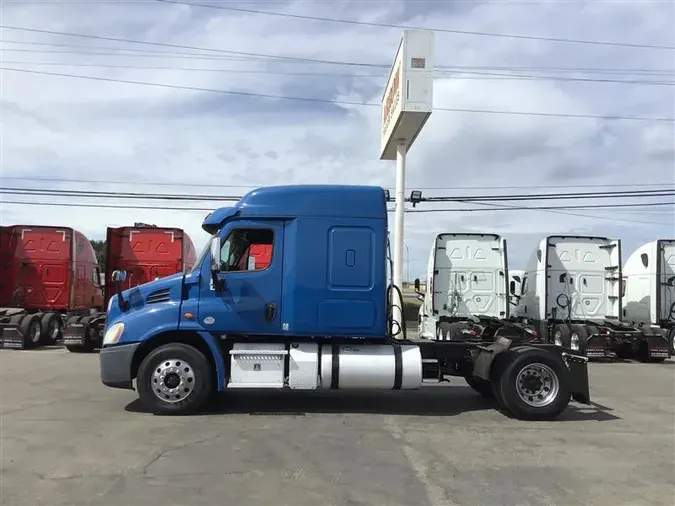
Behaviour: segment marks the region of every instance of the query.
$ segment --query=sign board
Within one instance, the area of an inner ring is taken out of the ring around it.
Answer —
[[[396,160],[396,143],[402,141],[408,151],[432,112],[433,96],[433,57],[434,35],[432,31],[424,30],[404,30],[382,99],[381,108],[381,149],[380,160]]]

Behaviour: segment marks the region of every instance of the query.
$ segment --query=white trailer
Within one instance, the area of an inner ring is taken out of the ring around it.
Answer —
[[[645,332],[660,334],[668,340],[671,355],[675,354],[675,239],[659,239],[642,245],[629,256],[623,268],[624,294],[622,308],[622,316],[624,321],[638,327]]]
[[[436,236],[430,251],[427,269],[426,290],[424,294],[419,292],[419,279],[415,279],[415,286],[423,300],[418,316],[419,337],[423,339],[450,340],[492,339],[500,335],[523,336],[524,327],[509,322],[510,311],[508,279],[507,241],[497,234],[481,233],[443,233]]]
[[[667,344],[661,335],[648,334],[621,321],[622,290],[621,242],[617,240],[603,237],[558,235],[545,237],[531,256],[526,266],[517,312],[530,321],[545,341],[580,351],[590,358],[621,356],[622,350],[631,349],[641,360],[662,360],[670,356]]]

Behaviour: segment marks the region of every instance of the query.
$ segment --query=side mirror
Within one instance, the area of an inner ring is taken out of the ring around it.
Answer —
[[[115,285],[116,293],[118,297],[118,305],[121,311],[125,311],[128,306],[128,302],[123,298],[121,287],[121,283],[125,281],[127,277],[127,273],[123,270],[116,270],[112,273],[111,277]]]
[[[221,269],[221,241],[219,237],[216,236],[211,239],[210,248],[210,269],[213,288],[217,291],[222,291],[225,287],[225,281],[218,278],[218,273]]]
[[[214,273],[220,271],[220,265],[221,245],[220,238],[216,236],[211,239],[210,250],[210,270]]]
[[[113,282],[117,283],[121,283],[125,281],[127,276],[127,275],[126,271],[120,270],[114,270],[112,274],[112,278]]]

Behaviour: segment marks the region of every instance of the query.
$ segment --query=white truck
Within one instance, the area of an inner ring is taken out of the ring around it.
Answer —
[[[584,353],[588,358],[621,357],[630,349],[635,357],[644,361],[661,361],[670,356],[668,344],[661,334],[652,334],[622,322],[622,273],[620,240],[591,236],[567,236],[557,235],[544,238],[529,259],[523,278],[521,293],[517,295],[519,299],[517,313],[535,327],[543,340]]]
[[[509,277],[506,240],[497,234],[483,233],[442,233],[435,237],[430,253],[427,268],[426,290],[424,294],[419,291],[420,279],[415,279],[415,288],[423,301],[418,314],[419,338],[426,339],[458,341],[463,340],[490,340],[502,335],[523,336],[524,327],[509,321],[510,313]],[[528,328],[527,338],[535,338],[533,330]]]
[[[622,308],[622,319],[640,329],[645,333],[661,335],[667,339],[671,355],[675,355],[675,239],[659,239],[642,245],[631,254],[626,261],[623,268],[624,294]],[[626,355],[630,355],[631,350],[620,350]]]

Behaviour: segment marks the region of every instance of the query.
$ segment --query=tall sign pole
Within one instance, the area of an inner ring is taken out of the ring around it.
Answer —
[[[403,285],[404,212],[406,155],[431,114],[433,102],[433,53],[434,39],[432,30],[404,30],[382,99],[381,118],[381,160],[396,160],[396,176],[393,263],[393,276],[392,283],[402,291]],[[397,338],[401,336],[404,323],[403,316],[403,300],[397,298],[394,302],[394,320],[399,324],[393,328]]]

